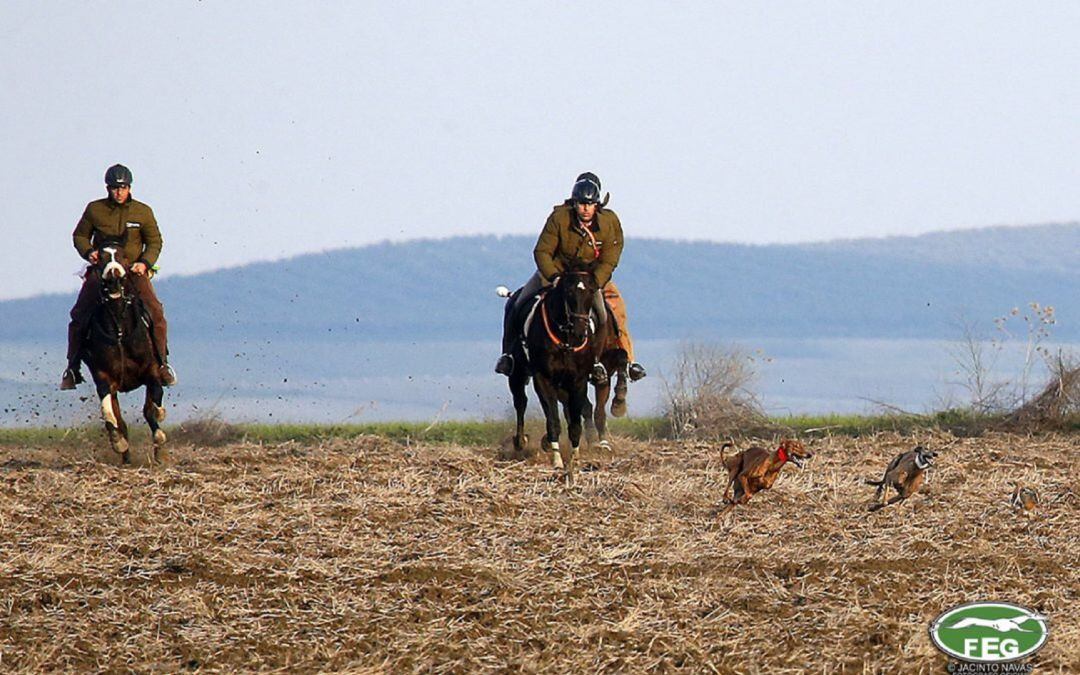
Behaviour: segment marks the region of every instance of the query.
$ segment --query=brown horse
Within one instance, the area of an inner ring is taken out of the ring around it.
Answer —
[[[159,378],[157,357],[149,328],[149,320],[131,280],[121,241],[107,240],[98,245],[98,264],[86,273],[100,275],[101,300],[91,319],[88,334],[82,345],[80,357],[92,376],[101,405],[102,416],[112,449],[120,454],[124,463],[130,463],[128,428],[121,414],[118,393],[132,391],[140,387],[147,388],[143,412],[152,433],[153,461],[164,461],[166,435],[159,425],[165,418],[166,411],[162,404],[164,390]]]
[[[514,441],[515,448],[520,452],[525,447],[524,418],[527,405],[526,386],[530,377],[546,417],[546,434],[541,444],[543,450],[552,452],[552,466],[564,470],[567,485],[573,485],[583,429],[582,418],[589,406],[587,386],[599,353],[608,342],[608,332],[612,324],[610,319],[598,330],[593,313],[593,302],[597,287],[590,266],[576,264],[566,270],[555,284],[544,292],[526,321],[523,340],[516,343],[514,349],[514,369],[508,380],[517,416],[517,425]],[[571,448],[565,454],[559,447],[561,428],[559,409],[560,403],[567,423],[567,429]]]

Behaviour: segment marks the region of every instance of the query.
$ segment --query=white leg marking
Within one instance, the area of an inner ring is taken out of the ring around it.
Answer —
[[[111,394],[107,394],[101,399],[102,419],[107,423],[111,424],[115,427],[118,427],[118,422],[114,413]]]

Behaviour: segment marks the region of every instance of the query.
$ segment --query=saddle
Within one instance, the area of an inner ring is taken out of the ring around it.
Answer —
[[[128,301],[129,305],[135,311],[139,321],[146,327],[148,339],[151,345],[154,356],[158,363],[163,363],[160,346],[154,336],[154,321],[139,295],[134,295]],[[99,321],[90,320],[83,336],[84,342],[94,334],[97,340],[110,345],[116,345],[119,341],[116,335],[106,331]],[[104,306],[104,302],[99,302],[93,313],[100,312]]]
[[[533,319],[539,306],[549,289],[543,287],[531,298],[517,306],[517,301],[524,287],[520,287],[509,296],[508,301],[516,308],[515,313],[511,318],[515,339],[523,343]],[[622,330],[608,301],[607,295],[605,293],[604,302],[610,324],[614,329],[610,334],[610,343],[622,335]]]

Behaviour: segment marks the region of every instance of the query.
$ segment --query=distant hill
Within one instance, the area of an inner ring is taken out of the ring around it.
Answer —
[[[824,337],[958,337],[957,320],[961,315],[989,326],[992,319],[1033,300],[1056,306],[1059,322],[1053,333],[1058,339],[1080,339],[1080,224],[1004,227],[879,239],[846,240],[811,244],[762,246],[631,238],[615,277],[629,301],[631,326],[636,336],[652,338],[817,336]],[[284,261],[252,264],[188,277],[163,277],[157,285],[174,332],[186,335],[365,340],[495,339],[500,329],[502,304],[492,291],[497,284],[522,284],[531,272],[533,237],[478,236],[373,245],[298,256]],[[51,295],[0,302],[0,339],[62,338],[73,295]]]

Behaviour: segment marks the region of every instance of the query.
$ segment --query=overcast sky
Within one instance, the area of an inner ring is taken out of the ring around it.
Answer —
[[[250,261],[385,240],[476,233],[535,234],[581,170],[598,172],[631,237],[667,237],[765,243],[918,233],[945,228],[1080,221],[1080,2],[1027,2],[541,2],[53,2],[0,2],[0,159],[6,263],[0,267],[0,298],[76,289],[79,262],[69,236],[87,201],[104,196],[102,173],[118,161],[135,171],[134,195],[153,206],[165,236],[164,273],[185,274]]]

